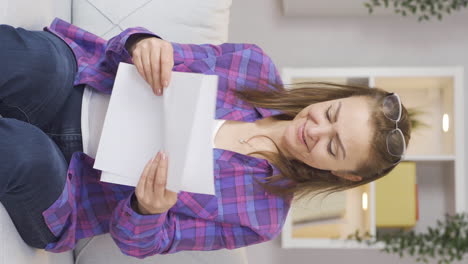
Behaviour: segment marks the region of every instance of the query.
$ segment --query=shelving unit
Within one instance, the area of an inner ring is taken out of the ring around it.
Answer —
[[[428,125],[413,132],[404,161],[414,161],[416,165],[416,180],[418,184],[419,196],[419,212],[420,218],[413,230],[421,230],[446,213],[463,212],[466,207],[466,196],[465,192],[466,180],[464,162],[464,138],[463,71],[462,67],[417,67],[413,68],[403,67],[393,67],[389,68],[285,68],[282,73],[283,82],[287,84],[306,81],[323,81],[352,84],[363,84],[372,87],[379,87],[389,91],[398,93],[406,107],[416,107],[426,112],[418,118]],[[295,201],[287,218],[282,233],[282,248],[369,248],[360,244],[338,238],[323,238],[316,236],[310,239],[304,235],[298,236],[298,230],[306,230],[307,224],[293,224],[294,207],[298,205],[302,207],[309,206]],[[344,230],[345,222],[357,222],[346,218],[356,217],[355,207],[351,210],[349,205],[361,202],[360,196],[363,190],[348,190],[346,195],[347,199],[347,212],[341,222],[338,217],[315,221],[316,228],[323,224],[322,235],[325,228],[338,229]],[[359,217],[362,225],[373,235],[377,233],[375,210],[375,196],[376,192],[375,183],[371,183],[366,186],[368,195],[368,209],[361,213],[368,218]],[[445,113],[449,119],[448,132],[442,129],[443,117]],[[321,210],[316,208],[308,208],[312,210]],[[352,197],[351,192],[356,193]]]

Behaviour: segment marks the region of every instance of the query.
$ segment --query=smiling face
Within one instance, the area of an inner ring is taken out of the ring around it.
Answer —
[[[317,169],[337,171],[353,171],[357,169],[360,163],[368,157],[370,150],[370,144],[373,130],[370,121],[371,111],[369,98],[364,97],[350,97],[328,101],[312,104],[302,110],[294,119],[286,129],[282,137],[282,151],[286,152],[287,156],[297,159]]]

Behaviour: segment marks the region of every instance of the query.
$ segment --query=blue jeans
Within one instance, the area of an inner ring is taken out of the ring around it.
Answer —
[[[57,240],[45,224],[42,214],[60,195],[64,187],[69,162],[73,152],[82,150],[81,125],[81,105],[83,86],[72,86],[77,70],[75,56],[68,46],[60,39],[49,32],[41,31],[31,31],[0,24],[0,116],[0,148],[0,201],[6,209],[22,238],[28,245],[38,248],[43,248],[49,243]]]

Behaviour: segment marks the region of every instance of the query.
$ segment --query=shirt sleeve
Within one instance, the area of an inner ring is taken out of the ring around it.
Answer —
[[[157,254],[166,254],[173,253],[184,250],[197,250],[202,251],[215,250],[223,248],[232,249],[258,243],[272,239],[278,235],[281,229],[280,224],[273,226],[269,223],[258,229],[248,226],[212,221],[200,218],[196,218],[182,214],[176,214],[170,210],[161,214],[151,215],[140,215],[131,208],[131,199],[132,195],[126,199],[121,201],[114,211],[110,224],[110,233],[113,239],[122,252],[127,255],[139,258],[143,258]]]
[[[231,82],[244,82],[241,84],[248,84],[260,89],[267,84],[276,84],[281,85],[282,83],[280,75],[275,65],[270,57],[258,46],[254,44],[236,43],[225,43],[220,45],[204,44],[199,45],[193,44],[187,44],[171,43],[174,50],[174,71],[199,72],[207,74],[215,74],[220,76]]]
[[[115,36],[108,41],[105,51],[105,59],[104,63],[108,70],[108,72],[115,75],[117,71],[118,65],[120,62],[124,62],[128,63],[133,64],[131,57],[126,47],[128,47],[130,43],[127,43],[127,41],[134,42],[141,37],[152,36],[159,38],[159,36],[146,29],[142,27],[135,27],[133,28],[129,28],[125,30],[116,36]]]
[[[256,45],[250,44],[245,44],[225,43],[220,45],[206,44],[186,44],[172,43],[174,50],[174,59],[176,63],[189,62],[195,60],[200,60],[209,58],[218,57],[228,54],[238,53],[249,49]]]

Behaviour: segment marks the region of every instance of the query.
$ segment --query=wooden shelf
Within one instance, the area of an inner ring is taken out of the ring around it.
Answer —
[[[420,155],[407,155],[409,156],[405,156],[404,159],[406,161],[414,161],[423,162],[428,161],[426,162],[437,161],[455,161],[456,157],[455,155],[426,155],[428,156]]]

